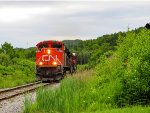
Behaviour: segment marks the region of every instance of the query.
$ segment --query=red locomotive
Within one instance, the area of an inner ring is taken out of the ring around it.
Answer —
[[[75,53],[71,53],[65,46],[62,41],[54,41],[48,40],[50,41],[45,41],[41,42],[36,45],[37,49],[36,54],[36,76],[37,80],[47,81],[50,80],[59,80],[63,78],[67,70],[68,71],[72,74],[75,70],[76,72],[77,62],[77,57]]]

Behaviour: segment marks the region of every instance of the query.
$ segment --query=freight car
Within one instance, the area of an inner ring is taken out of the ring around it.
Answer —
[[[64,43],[60,41],[55,41],[50,40],[46,41],[40,42],[36,45],[37,50],[36,53],[36,79],[38,80],[45,81],[58,80],[62,79],[65,75],[67,71],[71,73],[71,74],[76,71],[77,67],[77,57],[76,53],[71,53],[68,48],[65,47]]]

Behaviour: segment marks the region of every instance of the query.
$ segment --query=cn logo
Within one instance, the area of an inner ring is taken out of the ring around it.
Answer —
[[[57,55],[55,57],[51,55],[42,55],[42,61],[51,61],[52,60],[57,61],[61,64],[62,64],[58,58]]]
[[[48,55],[43,55],[42,57],[42,61],[50,61],[50,60],[52,56]]]

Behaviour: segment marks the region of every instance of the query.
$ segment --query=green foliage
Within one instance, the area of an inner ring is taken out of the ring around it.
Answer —
[[[14,52],[15,52],[12,45],[9,43],[5,42],[1,47],[3,52],[4,53],[8,55],[9,55],[10,58],[13,58],[14,56]]]
[[[108,35],[103,35],[103,36],[96,38],[98,39],[84,40],[86,41],[78,40],[67,40],[63,41],[68,48],[73,52],[76,52],[78,56],[78,64],[88,64],[90,68],[95,67],[95,65],[99,63],[99,60],[98,60],[102,54],[103,55],[106,52],[110,51],[114,51],[116,50],[115,46],[117,46],[117,40],[119,36],[122,37],[120,36],[125,36],[125,33],[123,32],[118,32],[120,33],[116,33]]]
[[[99,95],[99,91],[97,89],[97,85],[98,81],[96,75],[95,78],[89,75],[93,74],[92,73],[92,71],[85,71],[81,73],[83,74],[76,74],[76,76],[67,78],[62,81],[59,88],[46,90],[44,89],[39,90],[37,93],[37,99],[35,103],[32,104],[34,105],[28,106],[28,101],[26,101],[26,107],[25,112],[30,111],[29,113],[31,113],[35,111],[51,113],[59,112],[60,113],[77,113],[86,111],[88,112],[93,111],[99,109],[99,106],[103,107],[100,109],[103,109],[111,107],[111,105],[106,105],[106,103],[102,103],[99,101],[101,97],[101,95]]]
[[[11,87],[15,86],[20,85],[31,82],[35,80],[35,63],[31,60],[35,59],[35,48],[27,49],[14,49],[12,45],[6,42],[5,42],[0,49],[0,78],[1,82],[0,83],[0,88]]]
[[[31,82],[35,80],[35,75],[34,70],[35,72],[34,68],[35,66],[34,62],[29,61],[29,60],[15,58],[11,61],[14,63],[10,65],[6,67],[7,66],[0,65],[0,79],[1,81],[0,86],[1,88],[10,87],[16,86]],[[9,83],[11,84],[8,84]]]
[[[117,98],[119,100],[118,104],[121,105],[123,104],[121,103],[133,104],[137,104],[135,103],[142,104],[149,104],[150,102],[150,87],[149,89],[150,81],[150,40],[150,31],[146,30],[147,29],[142,29],[141,32],[137,33],[131,32],[127,33],[126,40],[125,38],[124,42],[119,46],[118,51],[119,49],[118,54],[120,55],[120,59],[124,62],[124,71],[125,69],[123,80],[123,93],[120,93]],[[125,48],[128,47],[128,49]]]
[[[85,64],[81,65],[77,65],[77,72],[81,72],[82,71],[90,69],[89,68],[88,64]]]
[[[96,74],[101,77],[100,78],[100,83],[101,85],[106,84],[108,85],[113,83],[114,84],[118,84],[118,91],[114,94],[112,99],[113,99],[118,106],[132,105],[135,104],[149,104],[150,102],[150,87],[149,89],[150,81],[150,44],[150,31],[149,31],[145,29],[139,29],[141,30],[137,33],[136,31],[131,31],[127,32],[126,36],[122,38],[124,40],[120,42],[116,52],[110,57],[107,58],[106,55],[102,56],[100,60],[100,62],[96,67]]]
[[[150,105],[150,40],[150,31],[144,28],[140,28],[135,30],[129,31],[126,33],[121,32],[109,35],[105,35],[96,39],[83,41],[79,40],[73,41],[64,41],[69,48],[73,52],[77,52],[78,56],[78,62],[85,65],[79,65],[77,70],[81,71],[74,76],[76,77],[70,77],[63,80],[59,88],[48,90],[44,90],[42,89],[37,92],[37,100],[35,103],[31,103],[31,101],[25,101],[26,108],[25,111],[27,113],[37,112],[42,113],[54,113],[58,112],[65,113],[92,112],[113,113],[120,112],[124,113],[129,112],[134,112],[131,110],[135,110],[135,112],[139,112],[144,113],[149,111],[149,107],[141,107],[137,106],[132,108],[127,108],[121,109],[117,107],[121,107],[135,105]],[[35,48],[22,49],[16,48],[14,49],[9,43],[5,43],[0,50],[0,81],[1,79],[0,87],[7,87],[14,86],[29,82],[34,80],[34,58]],[[89,71],[82,71],[89,68],[94,67],[94,73]],[[89,76],[91,75],[97,75],[95,76]]]
[[[10,59],[8,55],[4,53],[1,53],[0,56],[0,64],[6,66],[7,67],[9,65]]]
[[[108,109],[101,111],[96,111],[96,113],[149,113],[150,109],[150,107],[134,106],[132,107],[121,108],[113,109]]]
[[[85,65],[79,65],[78,68],[80,70],[86,69],[90,65],[95,66],[94,70],[94,74],[89,71],[81,71],[74,77],[70,77],[62,81],[60,87],[55,90],[40,90],[37,94],[37,101],[30,106],[26,107],[26,110],[29,110],[29,112],[37,112],[35,111],[50,113],[60,112],[61,113],[73,113],[84,112],[89,113],[93,112],[104,113],[135,113],[133,112],[140,113],[148,113],[150,109],[149,107],[143,107],[137,105],[149,105],[150,103],[150,42],[150,31],[141,27],[140,29],[129,31],[125,34],[117,33],[118,41],[112,41],[111,38],[116,38],[116,34],[112,36],[106,35],[106,39],[98,39],[101,41],[97,45],[95,40],[83,41],[82,42],[83,51],[80,52],[85,52],[85,47],[91,43],[96,46],[91,46],[91,50],[99,44],[99,49],[95,50],[90,59],[93,60]],[[89,76],[93,74],[95,76]],[[135,107],[132,106],[135,105]]]
[[[21,58],[24,59],[22,58],[27,59],[33,61],[35,61],[35,57],[36,49],[35,47],[31,47],[26,49],[20,48],[15,48],[15,57],[20,58]]]
[[[150,108],[146,107],[136,106],[132,108],[122,108],[124,109],[117,108],[116,103],[113,98],[115,94],[120,91],[121,87],[120,83],[121,83],[119,79],[118,79],[114,81],[109,84],[106,83],[108,82],[102,83],[100,83],[101,79],[100,77],[96,76],[92,76],[90,75],[94,73],[91,71],[85,71],[70,77],[64,79],[61,83],[59,87],[57,87],[50,89],[42,89],[38,90],[37,94],[37,98],[36,102],[32,103],[31,100],[25,100],[25,109],[24,113],[33,113],[37,112],[42,113],[57,113],[55,112],[62,113],[78,113],[82,112],[89,113],[110,113],[128,113],[132,113],[136,112],[136,113],[140,112],[144,113],[148,113],[148,112]]]

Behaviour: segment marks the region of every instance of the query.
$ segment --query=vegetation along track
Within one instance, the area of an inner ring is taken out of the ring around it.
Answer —
[[[0,91],[0,101],[8,99],[16,96],[27,92],[30,91],[31,91],[43,86],[49,85],[51,83],[42,83],[41,81],[37,81],[39,82],[36,82],[24,85],[12,88],[5,89]]]

